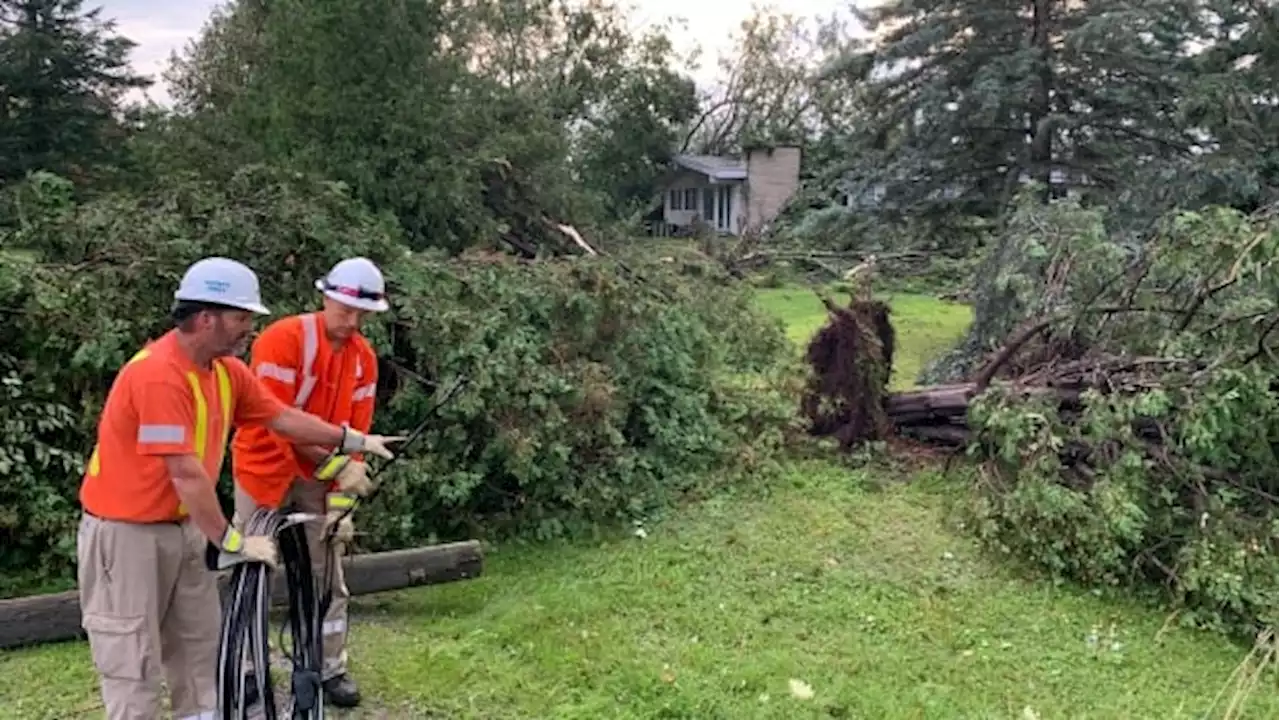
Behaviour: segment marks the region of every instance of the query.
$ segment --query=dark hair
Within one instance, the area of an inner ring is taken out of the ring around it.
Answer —
[[[183,332],[192,332],[194,329],[193,325],[195,316],[201,312],[220,313],[235,309],[228,306],[215,303],[183,300],[175,301],[170,313],[170,316],[176,326]]]

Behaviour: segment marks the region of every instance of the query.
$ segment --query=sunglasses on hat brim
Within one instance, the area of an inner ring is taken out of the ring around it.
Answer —
[[[334,285],[324,281],[323,286],[324,291],[330,291],[351,297],[361,299],[379,301],[385,299],[385,293],[366,290],[362,288]]]

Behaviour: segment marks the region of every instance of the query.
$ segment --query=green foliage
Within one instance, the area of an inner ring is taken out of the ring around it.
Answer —
[[[361,3],[285,0],[268,4],[240,3],[214,13],[200,38],[168,73],[184,116],[168,138],[191,168],[222,175],[247,162],[293,167],[348,183],[368,207],[395,215],[414,249],[441,248],[456,251],[505,236],[537,246],[548,237],[544,217],[577,225],[619,217],[653,194],[653,184],[674,140],[674,126],[695,112],[692,83],[667,69],[671,47],[661,34],[633,38],[615,7],[596,4],[583,8],[548,1],[443,3],[436,0],[414,0],[375,9]]]
[[[121,161],[119,139],[127,130],[115,114],[124,91],[147,86],[149,81],[132,73],[128,66],[128,54],[135,44],[117,34],[113,22],[101,19],[102,8],[84,10],[82,0],[0,0],[0,117],[0,187],[23,178],[30,172],[44,170],[66,174],[82,183],[99,178],[105,166]]]
[[[978,533],[991,547],[1026,559],[1060,576],[1108,586],[1129,586],[1149,581],[1164,587],[1187,621],[1233,632],[1251,633],[1276,622],[1278,426],[1276,342],[1278,245],[1274,214],[1250,218],[1223,207],[1170,216],[1139,244],[1123,245],[1105,235],[1102,214],[1064,206],[1054,209],[1026,209],[1024,228],[1037,227],[996,250],[1021,254],[1025,261],[994,279],[988,300],[1005,302],[1004,312],[986,317],[986,322],[1012,329],[1021,318],[1050,319],[1051,339],[1012,356],[1012,374],[1035,373],[1052,378],[1055,363],[1087,368],[1082,376],[1060,375],[1059,389],[1083,388],[1078,409],[1008,386],[995,386],[971,406],[970,425],[978,431],[971,452],[987,461],[969,511]]]
[[[0,327],[0,374],[6,399],[0,411],[0,462],[8,481],[0,492],[1,575],[18,578],[20,566],[40,567],[45,579],[66,579],[72,568],[79,479],[103,399],[117,368],[144,343],[164,332],[173,290],[187,264],[209,254],[243,258],[259,273],[267,303],[276,317],[316,306],[313,281],[340,258],[364,254],[382,265],[394,292],[395,311],[366,329],[383,357],[446,386],[460,373],[473,379],[406,462],[390,473],[379,507],[363,513],[361,523],[378,547],[417,545],[441,537],[522,534],[544,537],[658,512],[689,492],[768,466],[792,412],[780,363],[789,351],[781,327],[755,310],[746,291],[688,275],[689,268],[587,259],[523,264],[411,254],[399,243],[393,220],[369,214],[342,186],[291,172],[250,166],[223,183],[174,177],[144,196],[115,192],[75,205],[63,179],[42,174],[11,194],[23,223],[0,238],[0,305],[11,320]],[[388,361],[382,374],[380,428],[406,430],[418,424],[428,400],[420,383],[405,380]]]
[[[277,315],[314,305],[312,282],[340,258],[357,253],[387,261],[395,252],[393,226],[369,214],[336,185],[264,168],[246,168],[225,184],[173,180],[146,197],[112,192],[80,205],[72,203],[69,182],[44,173],[17,187],[7,200],[21,224],[0,236],[0,306],[7,320],[0,328],[0,374],[6,401],[0,404],[0,466],[7,480],[0,492],[4,512],[0,512],[0,576],[29,580],[35,567],[36,580],[65,578],[72,569],[79,478],[94,437],[98,412],[115,372],[143,343],[165,331],[173,291],[186,265],[205,255],[223,255],[246,259],[260,274],[269,306]]]
[[[445,386],[464,373],[471,383],[443,412],[414,460],[392,472],[377,503],[362,522],[377,547],[399,546],[429,537],[514,532],[545,538],[588,525],[647,517],[687,493],[730,478],[708,473],[719,468],[757,469],[779,444],[791,407],[780,385],[741,387],[726,380],[731,373],[769,369],[788,351],[780,326],[760,319],[742,290],[696,288],[670,270],[645,267],[644,282],[627,279],[611,261],[581,260],[546,263],[530,269],[513,263],[449,263],[413,258],[393,267],[402,292],[398,313],[405,332],[397,328],[397,356]],[[428,398],[411,382],[379,420],[387,429],[416,426]]]

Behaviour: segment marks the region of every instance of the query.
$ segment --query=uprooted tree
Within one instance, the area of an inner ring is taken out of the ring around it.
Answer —
[[[845,408],[850,417],[884,414],[901,434],[963,446],[981,463],[967,512],[970,526],[991,549],[1020,556],[1059,575],[1108,586],[1149,580],[1165,588],[1189,620],[1245,633],[1276,623],[1277,508],[1277,230],[1275,209],[1251,216],[1223,207],[1169,215],[1143,237],[1119,239],[1107,233],[1105,213],[1069,204],[1019,205],[988,258],[989,277],[969,336],[932,370],[949,383],[886,396],[883,407]],[[859,304],[848,309],[829,306],[833,320],[813,341],[811,360]],[[868,426],[858,440],[877,438]],[[836,433],[839,422],[817,430]],[[874,405],[876,393],[860,396]]]

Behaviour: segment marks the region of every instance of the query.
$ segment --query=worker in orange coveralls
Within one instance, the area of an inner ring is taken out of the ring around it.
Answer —
[[[298,442],[335,444],[349,452],[365,451],[391,458],[385,444],[404,439],[365,436],[293,409],[267,392],[238,357],[253,328],[254,316],[269,313],[260,300],[258,279],[251,269],[228,258],[207,258],[189,266],[177,290],[172,315],[177,327],[139,351],[115,376],[99,420],[96,443],[85,470],[79,497],[84,511],[77,536],[78,588],[82,619],[108,720],[152,720],[161,716],[162,684],[167,687],[172,710],[177,720],[212,720],[216,707],[216,662],[219,637],[219,597],[215,576],[205,565],[208,544],[246,560],[275,566],[278,555],[273,537],[244,535],[224,517],[215,490],[232,425],[265,426]]]
[[[283,318],[267,326],[252,345],[250,368],[280,400],[334,424],[348,424],[358,432],[367,432],[372,424],[378,375],[376,355],[359,329],[368,313],[388,310],[383,276],[371,260],[353,257],[338,263],[315,286],[324,295],[322,311]],[[372,489],[365,465],[359,456],[332,455],[331,448],[293,443],[266,428],[248,427],[238,430],[232,445],[237,522],[247,520],[258,507],[328,514],[325,526],[307,525],[306,530],[314,578],[322,583],[326,560],[330,563],[332,601],[322,625],[323,660],[322,685],[330,704],[352,708],[360,703],[360,692],[348,673],[346,648],[348,592],[340,559],[353,533],[349,518],[343,518],[329,547],[325,547],[324,534],[341,512]]]

